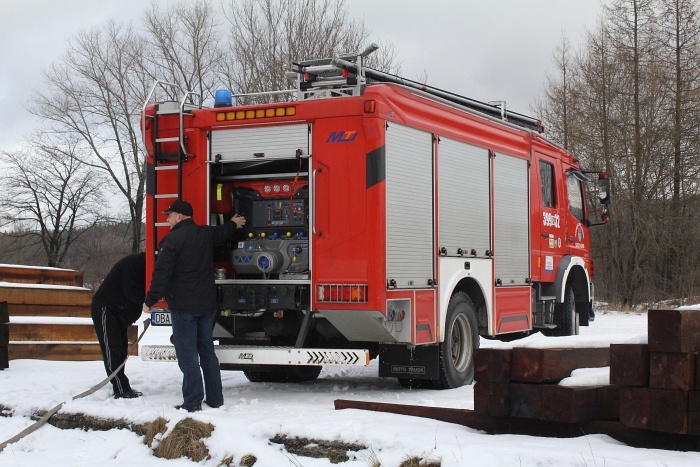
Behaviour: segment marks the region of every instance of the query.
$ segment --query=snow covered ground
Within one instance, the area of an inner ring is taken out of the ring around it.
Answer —
[[[243,455],[252,454],[258,459],[256,466],[318,466],[331,464],[328,460],[294,456],[268,440],[278,434],[359,443],[369,447],[343,465],[370,466],[375,455],[383,466],[397,466],[406,458],[417,456],[442,462],[442,466],[524,466],[535,465],[618,466],[700,466],[700,453],[693,453],[632,448],[604,435],[591,435],[570,439],[541,438],[516,435],[491,435],[454,424],[399,415],[355,410],[334,411],[333,400],[338,398],[458,408],[473,408],[473,387],[469,386],[451,390],[402,389],[396,380],[377,378],[377,362],[361,369],[325,368],[317,381],[298,384],[271,384],[249,383],[241,372],[223,372],[225,405],[219,409],[206,409],[194,415],[172,408],[180,402],[181,375],[175,363],[150,363],[131,356],[126,368],[133,387],[143,392],[145,397],[131,400],[113,400],[110,385],[83,399],[67,403],[61,413],[83,413],[103,418],[111,417],[141,423],[164,417],[172,428],[176,422],[188,416],[211,423],[216,427],[211,437],[206,440],[212,458],[203,464],[214,466],[233,454],[236,466]],[[154,457],[140,437],[128,430],[93,431],[63,430],[47,425],[4,450],[0,455],[1,466],[190,465],[191,461],[184,459],[168,461]],[[29,415],[39,410],[47,410],[96,384],[104,376],[102,362],[61,362],[14,360],[8,370],[0,371],[0,403],[14,410],[14,416],[0,419],[0,442],[12,437],[31,423]],[[546,338],[536,335],[512,344],[545,345],[545,341],[595,343],[640,341],[646,333],[646,314],[627,314],[612,312],[599,314],[595,322],[576,338]],[[170,328],[150,328],[141,344],[162,344],[168,340]],[[483,340],[482,346],[498,346],[502,343]],[[589,377],[597,382],[601,377],[599,370]]]

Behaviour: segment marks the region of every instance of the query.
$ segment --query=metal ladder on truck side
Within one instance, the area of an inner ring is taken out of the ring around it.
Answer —
[[[193,116],[191,111],[202,107],[202,99],[199,94],[185,90],[177,84],[157,80],[153,85],[143,105],[142,110],[141,128],[144,146],[146,146],[146,121],[150,118],[153,131],[153,164],[146,163],[146,194],[153,196],[154,209],[159,199],[182,199],[182,171],[183,163],[193,156],[187,152],[184,134],[184,118]],[[179,115],[178,120],[177,136],[167,137],[159,137],[159,120],[162,115]],[[158,88],[175,90],[179,100],[173,101],[167,101],[155,104],[154,116],[146,115],[146,109]],[[177,179],[177,193],[158,193],[158,175],[160,171],[174,172]],[[154,243],[157,243],[157,227],[169,226],[167,223],[154,222],[152,226]],[[177,152],[164,152],[163,144],[177,142]],[[198,104],[187,103],[190,98],[197,98]]]

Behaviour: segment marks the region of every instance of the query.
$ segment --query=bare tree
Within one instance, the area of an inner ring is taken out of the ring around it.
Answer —
[[[132,232],[132,251],[138,251],[140,247],[145,180],[144,175],[144,159],[140,145],[139,112],[146,95],[149,79],[145,67],[142,52],[144,40],[130,27],[126,27],[109,21],[104,27],[81,32],[70,42],[67,53],[46,71],[44,79],[45,87],[35,98],[29,107],[32,113],[52,123],[56,132],[67,132],[77,137],[87,152],[80,151],[75,154],[85,164],[106,174],[128,208]]]
[[[41,244],[47,266],[55,267],[62,264],[70,247],[77,240],[79,229],[92,225],[99,219],[100,207],[100,181],[98,176],[80,161],[78,145],[75,140],[52,141],[44,137],[38,137],[31,141],[26,150],[1,153],[2,160],[10,167],[2,182],[3,203],[7,210],[7,217],[2,220],[3,226],[12,228],[6,235],[20,239],[27,244]]]
[[[230,52],[230,59],[223,61],[220,73],[223,84],[238,93],[248,93],[289,89],[289,83],[283,75],[292,62],[311,58],[332,57],[343,53],[361,52],[368,41],[369,33],[363,21],[350,19],[344,0],[245,0],[231,2],[226,12],[229,39],[227,48]],[[397,72],[396,54],[392,45],[385,44],[369,60],[368,65],[389,72]]]
[[[547,75],[544,90],[544,98],[535,105],[535,111],[544,121],[549,135],[561,142],[564,148],[570,150],[569,144],[570,122],[569,112],[571,105],[571,97],[572,80],[575,75],[573,71],[574,61],[570,41],[562,32],[561,40],[553,54],[556,75]]]
[[[197,92],[203,100],[212,96],[217,82],[215,70],[222,61],[231,60],[220,47],[220,31],[212,5],[209,1],[182,2],[160,9],[154,2],[150,10],[146,12],[144,21],[147,31],[148,56],[152,65],[147,70],[152,80],[162,80],[178,85],[184,90]],[[169,98],[176,99],[181,97],[171,94]]]
[[[548,81],[541,114],[559,119],[560,125],[551,126],[550,137],[561,144],[566,144],[587,166],[609,172],[612,177],[615,203],[613,220],[606,228],[592,231],[599,291],[609,300],[632,306],[641,303],[700,293],[699,236],[695,227],[698,220],[698,156],[700,152],[700,49],[700,25],[696,16],[699,4],[698,0],[615,0],[608,5],[598,30],[589,33],[585,47],[577,54],[574,66],[570,68],[569,87],[560,78]],[[556,62],[560,69],[562,60],[558,54]],[[566,120],[562,110],[567,102]]]

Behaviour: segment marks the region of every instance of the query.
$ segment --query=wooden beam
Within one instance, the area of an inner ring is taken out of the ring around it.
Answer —
[[[36,267],[23,267],[8,265],[6,266],[0,266],[0,281],[17,283],[40,284],[62,285],[83,287],[83,272],[65,269],[60,269]]]
[[[650,357],[648,344],[610,344],[610,383],[615,385],[624,386],[632,386],[645,387],[649,386]]]
[[[509,382],[511,375],[511,349],[480,348],[476,350],[474,359],[475,365],[475,372],[474,379],[478,382],[487,382],[500,383]]]
[[[41,323],[10,323],[6,325],[0,325],[0,330],[5,326],[9,327],[9,334],[13,342],[30,341],[63,341],[67,342],[84,341],[93,341],[97,342],[97,336],[94,326],[90,324],[73,324],[63,323],[59,324]],[[137,339],[138,327],[132,324],[127,330],[127,339],[130,345]],[[2,341],[0,338],[0,345]]]
[[[543,385],[539,384],[517,383],[510,383],[510,416],[513,417],[535,419],[540,419],[542,415],[542,389]]]
[[[50,288],[24,287],[20,284],[0,287],[0,301],[6,301],[10,304],[35,305],[58,305],[81,306],[90,306],[93,293],[90,289],[66,288]]]
[[[556,383],[569,376],[573,370],[581,368],[591,368],[608,366],[610,362],[610,351],[608,346],[598,348],[514,348],[512,351],[511,380],[516,382],[535,383]]]
[[[691,391],[688,396],[688,433],[694,435],[700,435],[700,391]]]
[[[89,305],[46,305],[24,304],[10,304],[8,307],[10,316],[66,317],[91,317],[91,309]]]
[[[593,420],[617,420],[619,416],[619,392],[617,386],[609,385],[602,386],[580,387],[553,385],[542,385],[541,400],[541,419],[571,423],[575,423]]]
[[[624,425],[630,428],[641,429],[649,429],[651,425],[652,410],[651,409],[651,390],[647,387],[620,387],[620,406],[619,410],[620,420]]]
[[[688,434],[688,392],[677,390],[655,389],[651,388],[650,391],[652,413],[651,418],[650,429],[656,431],[681,434]]]
[[[62,343],[49,343],[43,344],[33,343],[29,344],[19,343],[13,343],[8,346],[9,356],[9,360],[22,359],[58,360],[65,361],[83,361],[102,360],[102,354],[98,343],[90,344]],[[131,355],[138,355],[138,350],[136,349]]]
[[[492,416],[510,416],[510,383],[479,381],[474,384],[474,408],[475,412]]]
[[[700,350],[700,310],[659,310],[649,309],[648,314],[648,336],[649,350],[653,352],[693,353]]]
[[[9,323],[10,333],[12,337],[12,341],[97,341],[97,336],[94,326],[89,324],[55,324],[33,323]]]
[[[659,389],[679,389],[685,391],[691,391],[695,389],[696,369],[696,355],[692,354],[661,352],[651,352],[650,363],[650,378],[649,387]]]
[[[589,434],[606,434],[629,445],[637,447],[691,451],[700,451],[700,436],[683,435],[664,433],[657,433],[646,430],[631,429],[616,421],[593,421],[577,423],[567,423],[544,420],[537,420],[507,417],[493,417],[464,409],[418,406],[337,399],[334,403],[336,410],[349,409],[368,410],[428,418],[458,424],[493,434],[521,434],[525,435],[564,438],[577,437]]]

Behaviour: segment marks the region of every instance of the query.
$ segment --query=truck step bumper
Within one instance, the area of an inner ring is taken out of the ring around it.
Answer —
[[[310,365],[315,366],[328,365],[339,366],[343,365],[354,366],[367,366],[370,360],[369,349],[331,349],[280,347],[256,347],[220,345],[215,347],[216,354],[221,364],[254,365]],[[172,362],[177,361],[174,346],[164,345],[141,346],[140,353],[143,361],[160,362]]]

